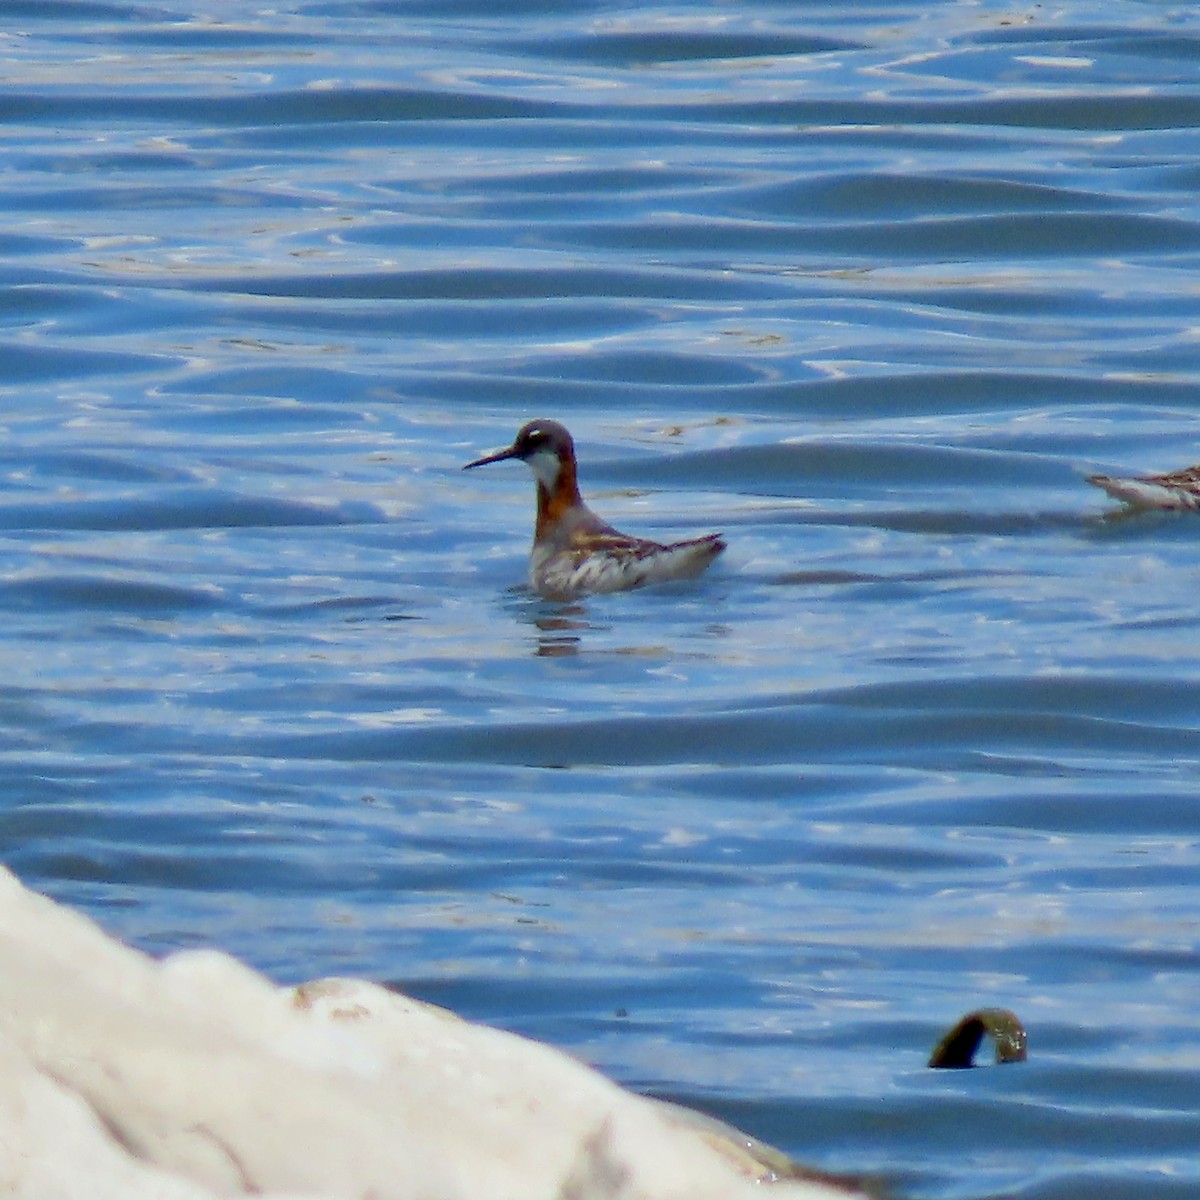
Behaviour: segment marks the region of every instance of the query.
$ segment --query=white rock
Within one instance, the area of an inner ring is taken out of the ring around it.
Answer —
[[[0,868],[0,1195],[20,1200],[210,1200],[247,1195],[345,1200],[748,1200],[785,1160],[713,1121],[628,1093],[558,1050],[486,1027],[363,981],[328,980],[282,989],[223,954],[189,951],[159,962],[107,938],[92,922],[30,891]],[[769,1185],[778,1200],[844,1200],[859,1193],[831,1182],[786,1178]]]

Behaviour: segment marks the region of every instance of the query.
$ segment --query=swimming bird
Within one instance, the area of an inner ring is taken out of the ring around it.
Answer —
[[[464,470],[510,459],[520,459],[530,467],[537,485],[537,515],[529,569],[529,585],[545,599],[563,600],[587,593],[607,593],[636,588],[648,584],[695,578],[726,548],[721,534],[665,544],[622,534],[597,516],[585,505],[579,490],[574,442],[566,428],[555,420],[531,420],[520,429],[511,447],[468,463]]]
[[[1200,464],[1182,470],[1161,474],[1123,477],[1095,474],[1087,477],[1087,482],[1103,489],[1113,498],[1137,509],[1184,510],[1200,510]]]

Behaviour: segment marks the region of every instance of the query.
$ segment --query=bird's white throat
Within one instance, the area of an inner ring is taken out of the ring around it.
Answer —
[[[553,491],[557,480],[560,467],[560,462],[557,454],[544,448],[527,457],[525,461],[533,473],[537,481],[543,485],[548,491]]]

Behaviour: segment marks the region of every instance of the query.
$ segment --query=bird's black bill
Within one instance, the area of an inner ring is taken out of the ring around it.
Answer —
[[[463,468],[464,470],[505,460],[519,457],[519,453],[514,445],[502,451],[486,456],[482,457],[467,464]]]

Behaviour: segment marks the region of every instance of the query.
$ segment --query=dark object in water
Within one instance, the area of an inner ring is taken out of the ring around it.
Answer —
[[[990,1035],[995,1043],[995,1060],[997,1064],[1026,1061],[1027,1057],[1028,1037],[1025,1028],[1017,1016],[1008,1009],[986,1008],[973,1011],[962,1018],[935,1046],[928,1065],[932,1068],[960,1069],[973,1067],[975,1055],[985,1034]]]

